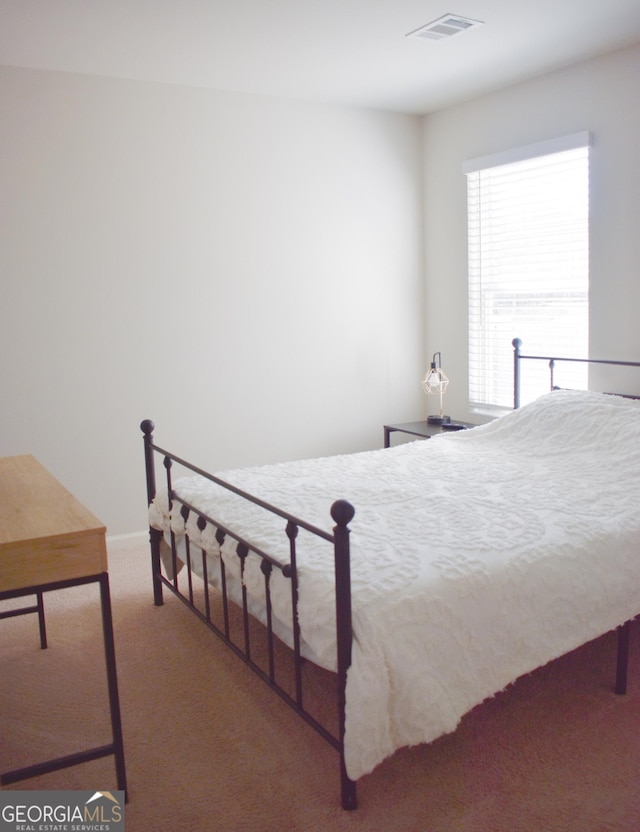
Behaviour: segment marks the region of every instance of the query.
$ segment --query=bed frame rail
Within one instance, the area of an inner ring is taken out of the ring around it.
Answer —
[[[351,504],[343,500],[336,501],[330,509],[335,525],[332,534],[314,526],[230,484],[156,445],[153,439],[154,422],[145,419],[140,426],[143,433],[148,504],[156,498],[156,458],[162,458],[170,510],[178,503],[184,524],[192,514],[201,533],[209,524],[214,530],[219,548],[229,538],[240,561],[241,611],[240,639],[236,637],[230,623],[230,606],[233,602],[228,593],[224,559],[219,558],[222,624],[214,620],[208,578],[207,553],[185,535],[185,559],[186,575],[180,580],[176,536],[171,532],[171,578],[163,573],[161,553],[163,532],[150,527],[150,535],[154,604],[163,605],[163,588],[170,590],[237,655],[259,677],[334,748],[339,752],[340,761],[341,802],[344,809],[357,809],[356,783],[347,776],[344,753],[346,687],[347,672],[351,663],[352,637],[349,524],[355,513]],[[302,529],[326,541],[333,547],[335,564],[337,652],[336,700],[337,708],[337,736],[306,709],[304,701],[301,642],[297,611],[298,596],[297,547],[298,532]],[[289,560],[283,563],[216,519],[204,513],[177,495],[173,488],[172,476],[174,464],[205,478],[283,520],[283,532],[288,539]],[[274,568],[290,581],[291,593],[293,648],[293,693],[284,686],[277,668],[271,597],[271,581]],[[266,669],[253,658],[248,594],[244,580],[246,560],[249,555],[257,556],[264,579]],[[195,559],[199,559],[204,597],[197,601],[193,580]]]

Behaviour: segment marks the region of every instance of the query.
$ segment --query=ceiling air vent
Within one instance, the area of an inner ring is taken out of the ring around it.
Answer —
[[[460,33],[483,25],[482,21],[473,20],[452,14],[447,14],[407,34],[406,37],[425,40],[439,40],[449,38]]]

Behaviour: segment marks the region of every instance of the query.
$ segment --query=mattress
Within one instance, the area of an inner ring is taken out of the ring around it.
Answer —
[[[640,609],[640,403],[588,391],[555,391],[482,427],[377,451],[299,461],[218,473],[220,478],[319,527],[331,530],[330,506],[339,497],[351,501],[356,511],[351,527],[353,650],[347,681],[345,756],[348,775],[355,781],[400,747],[431,741],[455,729],[462,715],[524,674],[631,619]],[[333,550],[325,541],[300,532],[298,559],[300,629],[313,660],[330,669],[335,667],[335,623]],[[281,519],[265,519],[263,511],[195,476],[174,482],[174,489],[187,500],[284,562],[289,550]],[[181,538],[186,528],[178,509],[169,514],[166,495],[159,494],[150,508],[150,525]],[[286,622],[291,601],[288,580],[275,587],[274,605],[280,622]],[[193,523],[189,531],[215,562],[220,554],[212,527],[201,533]],[[263,581],[257,561],[248,565],[244,581],[257,606]],[[238,561],[229,540],[220,555],[237,573]]]

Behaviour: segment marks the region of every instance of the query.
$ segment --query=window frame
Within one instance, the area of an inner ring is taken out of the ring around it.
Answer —
[[[586,150],[586,204],[583,208],[583,222],[586,215],[586,239],[581,240],[585,246],[583,253],[585,260],[581,268],[579,294],[574,296],[574,309],[577,315],[587,315],[580,328],[581,334],[580,343],[575,346],[575,354],[564,346],[560,354],[583,358],[588,351],[589,311],[589,172],[592,137],[588,130],[471,159],[463,164],[463,172],[467,178],[468,292],[469,405],[472,411],[493,413],[505,411],[512,400],[512,393],[507,397],[505,387],[512,380],[512,338],[526,338],[526,332],[514,331],[496,346],[496,338],[489,335],[490,347],[475,349],[476,343],[483,339],[483,324],[476,324],[472,315],[481,316],[483,311],[481,270],[483,261],[481,246],[484,241],[484,227],[480,230],[482,206],[479,202],[474,215],[472,188],[482,188],[481,172],[548,157],[580,149]],[[506,279],[502,303],[509,305],[531,295],[536,310],[540,309],[540,300],[558,309],[561,302],[570,303],[571,291],[545,290],[544,282],[519,285],[517,275],[510,284]],[[523,390],[523,402],[541,394],[540,379],[532,378]],[[567,382],[567,386],[584,386],[584,368],[580,365],[574,365],[579,368]],[[485,291],[501,293],[499,271],[491,269],[489,273],[494,279]],[[557,353],[557,343],[525,344],[527,351],[540,349]],[[527,281],[526,267],[519,276]],[[504,324],[506,316],[499,319],[498,329]],[[514,178],[521,172],[518,168],[513,170]],[[484,304],[494,311],[496,305]],[[586,303],[586,310],[579,308]]]

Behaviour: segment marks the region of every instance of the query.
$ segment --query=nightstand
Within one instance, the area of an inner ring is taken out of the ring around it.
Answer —
[[[424,420],[420,421],[388,425],[384,425],[384,448],[390,448],[390,434],[393,432],[400,432],[423,438],[429,438],[442,433],[449,433],[455,430],[469,429],[476,426],[471,423],[453,421],[448,428],[438,424],[432,424]]]

